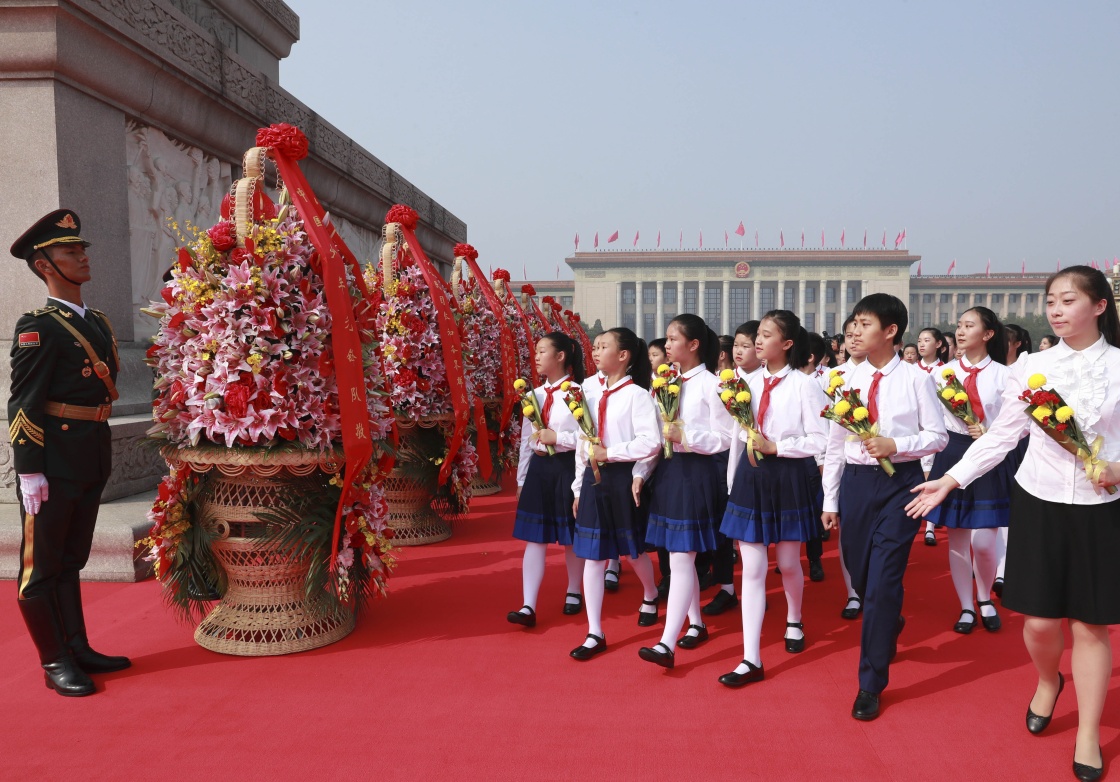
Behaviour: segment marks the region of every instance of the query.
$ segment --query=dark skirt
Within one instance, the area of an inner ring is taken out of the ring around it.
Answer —
[[[575,520],[572,511],[574,496],[572,486],[575,476],[575,452],[565,451],[552,456],[532,454],[523,487],[518,502],[512,537],[529,542],[540,543],[557,543],[567,546],[573,544]]]
[[[1048,618],[1069,618],[1096,625],[1120,624],[1120,568],[1115,565],[1120,548],[1120,502],[1111,502],[1095,505],[1077,505],[1052,502],[1036,498],[1016,484],[1014,488],[1008,542],[1003,605],[1012,610],[1030,616]]]
[[[595,485],[593,469],[585,469],[575,527],[574,553],[581,558],[597,561],[617,559],[621,556],[636,558],[645,552],[646,514],[644,505],[636,508],[632,494],[633,462],[619,462],[600,465],[601,483]]]
[[[819,471],[813,458],[783,458],[768,455],[754,468],[744,454],[738,465],[720,531],[726,536],[750,543],[770,544],[785,541],[808,541],[819,538],[821,533],[821,483]]]
[[[1002,462],[965,488],[954,489],[939,506],[931,511],[926,517],[928,521],[953,529],[981,529],[1007,526],[1010,512],[1010,498],[1018,463],[1012,451]],[[928,480],[933,481],[945,475],[948,470],[958,463],[966,451],[974,441],[970,435],[949,432],[949,443],[935,458]]]
[[[671,552],[702,552],[714,550],[717,546],[716,533],[722,521],[727,502],[726,470],[727,458],[725,454],[706,455],[678,452],[669,460],[662,459],[652,477],[652,493],[646,542],[652,546],[664,548]]]

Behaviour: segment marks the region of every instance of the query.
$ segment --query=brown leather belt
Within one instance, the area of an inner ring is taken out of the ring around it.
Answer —
[[[112,411],[112,404],[103,404],[94,407],[60,403],[48,401],[44,407],[44,412],[48,415],[64,419],[103,422],[110,418]]]

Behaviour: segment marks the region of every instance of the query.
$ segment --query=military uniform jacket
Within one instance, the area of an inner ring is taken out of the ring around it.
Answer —
[[[95,407],[112,402],[105,382],[95,372],[87,351],[55,316],[61,316],[86,339],[99,359],[105,363],[114,383],[119,369],[116,341],[106,315],[88,308],[85,320],[65,305],[49,305],[25,314],[17,321],[11,355],[11,394],[8,405],[9,432],[17,474],[43,473],[47,476],[84,482],[106,481],[111,470],[111,433],[107,422],[75,420],[47,415],[44,408],[48,402]]]

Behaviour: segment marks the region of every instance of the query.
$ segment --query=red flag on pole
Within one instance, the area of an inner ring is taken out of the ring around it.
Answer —
[[[736,234],[741,237],[745,236],[745,227],[743,221],[740,221],[739,225],[735,231]]]
[[[661,233],[659,229],[657,236],[657,245],[656,245],[658,249],[660,248],[661,240]]]
[[[784,249],[784,230],[783,230],[781,231],[780,232],[780,247]]]
[[[579,234],[580,233],[576,232],[574,241],[575,243],[575,251],[578,252],[579,246]]]
[[[863,246],[865,250],[867,246],[867,238],[868,232],[866,228],[865,229],[863,239]]]
[[[895,248],[898,249],[901,244],[903,236],[902,232],[900,232],[896,235],[895,244]]]
[[[804,248],[805,244],[805,235],[804,228],[801,233],[801,247]]]
[[[635,246],[636,248],[639,240],[639,231],[636,231],[633,243],[634,248]]]
[[[917,269],[916,276],[920,277],[922,274],[922,263],[920,260],[918,263]]]
[[[702,229],[699,234],[699,246],[702,250],[703,246],[703,238]]]
[[[987,260],[986,271],[985,273],[987,278],[990,278],[991,272],[991,267],[990,258]]]
[[[679,241],[679,248],[683,250],[683,227],[680,232]]]
[[[1056,271],[1061,271],[1061,266],[1060,257],[1057,261],[1056,270]]]
[[[825,246],[825,233],[824,229],[822,229],[821,234],[821,247],[824,248]]]
[[[594,236],[593,246],[594,248],[598,248],[599,244],[599,235],[597,231],[596,232]]]
[[[523,277],[527,282],[527,270],[525,265],[523,263]]]
[[[842,231],[840,239],[840,243],[842,248],[845,247],[845,243],[846,231],[847,230],[842,228]]]
[[[755,242],[756,248],[758,248],[759,242],[759,234],[757,229],[756,228],[755,237]]]
[[[618,240],[619,236],[619,231],[617,230],[611,234],[607,241],[608,243],[612,243]]]
[[[887,235],[886,229],[884,229],[882,240],[882,247],[884,248],[886,247]]]
[[[728,247],[729,237],[728,233],[725,229],[724,233],[725,235],[725,248],[727,248]]]
[[[953,259],[950,265],[949,266],[947,273],[948,275],[952,275],[956,265],[956,259]]]

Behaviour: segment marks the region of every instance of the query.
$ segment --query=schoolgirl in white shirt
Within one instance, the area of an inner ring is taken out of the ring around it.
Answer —
[[[597,391],[594,383],[585,384],[585,397],[600,443],[594,444],[582,439],[577,451],[576,472],[572,486],[575,496],[574,509],[576,520],[574,552],[584,560],[584,587],[589,631],[583,644],[572,650],[569,656],[583,662],[608,649],[601,622],[604,593],[604,574],[608,560],[628,557],[642,585],[644,596],[638,619],[639,626],[649,626],[657,621],[657,594],[652,562],[645,552],[645,510],[641,501],[641,486],[652,468],[652,461],[661,446],[657,413],[649,391],[651,373],[645,344],[628,328],[616,328],[605,332],[596,355],[596,364],[607,382]],[[593,458],[598,465],[599,483],[590,462]]]
[[[1049,724],[1065,681],[1059,667],[1065,645],[1061,621],[1067,618],[1073,642],[1072,655],[1077,684],[1078,722],[1072,772],[1081,780],[1100,779],[1104,766],[1100,746],[1100,720],[1113,672],[1109,625],[1120,623],[1120,525],[1116,522],[1119,493],[1109,494],[1105,489],[1120,482],[1120,324],[1109,280],[1099,270],[1075,265],[1052,276],[1046,286],[1047,318],[1061,342],[1047,351],[1032,354],[1012,365],[1000,412],[988,429],[943,478],[922,484],[907,509],[912,517],[929,512],[957,486],[966,486],[1001,463],[1027,429],[1030,433],[1026,455],[1016,474],[1010,521],[1015,533],[1009,536],[1003,605],[1025,615],[1024,640],[1040,679],[1027,710],[1026,727],[1033,735],[1043,732]],[[1081,459],[1065,450],[1025,413],[1026,404],[1018,397],[1031,386],[1031,390],[1054,389],[1069,407],[1060,413],[1048,404],[1037,417],[1058,420],[1068,414],[1090,443],[1100,436],[1100,474],[1087,475]]]
[[[944,342],[942,332],[934,327],[926,327],[919,333],[917,344],[920,359],[917,366],[925,371],[937,381],[939,377],[939,371],[948,359],[948,349]],[[932,521],[926,520],[924,540],[926,546],[937,546],[937,541],[935,530],[936,526]],[[932,468],[934,456],[930,455],[922,458],[922,467],[927,479]]]
[[[568,575],[568,584],[563,613],[570,616],[579,613],[582,603],[581,591],[582,563],[572,550],[575,520],[572,510],[573,495],[571,487],[575,474],[575,450],[578,443],[579,427],[565,403],[561,386],[565,381],[580,382],[584,365],[579,343],[561,332],[551,332],[537,342],[535,353],[536,372],[547,382],[533,390],[546,427],[537,433],[527,418],[522,421],[517,481],[518,504],[512,536],[526,542],[523,564],[523,607],[506,615],[508,622],[526,627],[535,627],[537,598],[544,574],[547,546],[556,543],[564,546]],[[550,456],[546,447],[551,446],[556,454]]]
[[[727,497],[728,452],[737,427],[719,399],[719,379],[710,371],[718,365],[719,337],[696,315],[680,314],[667,327],[666,348],[668,359],[680,368],[680,395],[677,423],[664,425],[663,436],[672,444],[672,457],[661,460],[654,475],[646,543],[670,551],[671,578],[666,611],[666,628],[658,645],[639,649],[641,658],[670,669],[675,662],[673,644],[690,650],[709,638],[701,613],[699,583],[695,568],[696,553],[716,549],[716,531],[723,515]],[[687,614],[689,625],[686,635],[676,640]]]

